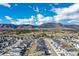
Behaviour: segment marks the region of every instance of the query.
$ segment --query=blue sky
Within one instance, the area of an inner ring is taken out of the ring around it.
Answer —
[[[55,22],[64,24],[68,25],[73,24],[79,25],[78,22],[78,20],[79,16],[78,18],[79,13],[78,15],[79,11],[78,13],[79,9],[79,4],[67,3],[9,3],[11,4],[7,3],[2,4],[4,3],[0,4],[0,23],[7,24],[18,24],[16,25],[23,24],[29,24],[36,25],[40,25],[44,23],[50,22],[54,22],[55,24]]]

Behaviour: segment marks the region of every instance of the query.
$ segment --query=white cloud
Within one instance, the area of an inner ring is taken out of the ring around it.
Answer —
[[[2,19],[0,19],[0,25],[2,23]]]
[[[55,9],[55,11],[57,14],[58,15],[54,16],[55,21],[57,22],[64,21],[68,21],[70,24],[72,21],[72,25],[74,23],[76,24],[77,23],[78,25],[79,21],[79,4],[74,4],[70,6],[65,8],[59,8]],[[74,21],[75,21],[76,22],[74,22]]]
[[[7,20],[11,20],[13,19],[9,16],[4,16]]]
[[[28,19],[24,18],[26,19],[17,19],[17,21],[13,21],[10,23],[18,25],[23,24],[33,24],[34,22],[34,16],[30,16],[32,17]]]
[[[44,18],[45,17],[41,14],[37,14],[37,18],[40,19]]]
[[[0,19],[1,22],[3,20],[1,19]]]
[[[50,22],[54,22],[54,21],[53,17],[46,16],[46,17],[41,14],[38,14],[37,16],[38,20],[37,25],[41,25],[41,24]]]
[[[0,3],[0,5],[10,8],[12,6],[10,4],[6,3]]]
[[[28,18],[20,19],[15,19],[18,21],[11,21],[11,24],[21,25],[22,24],[27,24],[36,25],[40,25],[44,23],[53,22],[53,17],[49,17],[49,16],[46,17],[41,14],[37,14],[36,18],[35,16],[31,16],[31,17],[27,19]],[[38,21],[35,21],[36,20]]]
[[[39,22],[45,22],[45,23],[53,21],[53,17],[50,17],[48,16],[41,19],[38,19]]]
[[[79,4],[74,4],[72,5],[67,8],[58,8],[54,11],[58,14],[69,14],[74,13],[78,11],[79,11]]]
[[[72,21],[68,21],[68,23],[72,24],[72,23],[76,25],[79,25],[79,21],[75,20],[70,20]]]

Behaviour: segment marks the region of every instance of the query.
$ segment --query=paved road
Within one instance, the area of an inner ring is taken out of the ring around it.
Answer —
[[[55,51],[51,43],[50,39],[44,39],[46,43],[48,46],[48,48],[49,46],[52,54],[52,56],[58,56],[58,55]]]

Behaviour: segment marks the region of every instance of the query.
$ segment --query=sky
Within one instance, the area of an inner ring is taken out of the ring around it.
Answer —
[[[35,25],[40,25],[46,23],[61,23],[67,25],[79,25],[79,4],[69,3],[0,3],[0,23],[3,24],[13,24],[20,25],[24,24],[28,25],[26,24]]]

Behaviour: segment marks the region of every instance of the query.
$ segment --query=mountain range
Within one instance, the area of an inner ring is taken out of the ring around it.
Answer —
[[[66,25],[59,23],[45,23],[38,26],[32,25],[27,24],[29,25],[20,25],[8,24],[0,24],[0,30],[4,30],[9,29],[7,30],[16,29],[22,29],[35,28],[56,28],[60,29],[58,28],[63,29],[79,29],[79,25]]]

